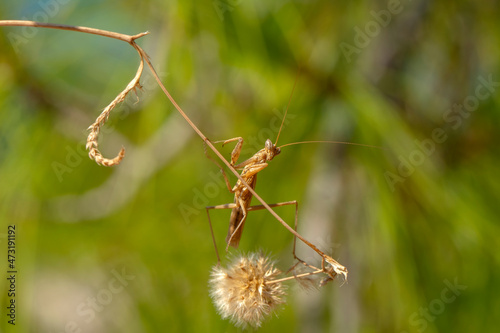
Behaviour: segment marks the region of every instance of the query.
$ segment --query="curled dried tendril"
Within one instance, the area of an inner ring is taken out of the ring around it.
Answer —
[[[89,152],[89,157],[97,163],[97,164],[105,166],[114,166],[119,164],[125,155],[125,149],[122,147],[120,151],[116,157],[112,159],[105,158],[99,150],[98,143],[98,138],[101,128],[107,121],[112,110],[125,99],[129,92],[133,90],[134,92],[138,89],[142,89],[139,81],[143,71],[144,65],[144,55],[135,44],[132,44],[138,51],[140,55],[140,63],[136,75],[129,83],[125,89],[107,106],[97,118],[93,124],[88,127],[90,131],[87,139],[86,148]]]
[[[100,129],[108,119],[111,111],[120,103],[125,99],[129,92],[138,88],[141,88],[139,81],[143,70],[144,64],[143,58],[141,56],[141,61],[136,74],[132,80],[122,92],[107,106],[97,118],[95,122],[91,125],[89,127],[90,132],[87,139],[86,149],[89,149],[89,157],[95,161],[98,165],[110,166],[119,165],[125,154],[125,149],[122,147],[120,151],[116,157],[112,159],[104,158],[98,148],[98,138]]]

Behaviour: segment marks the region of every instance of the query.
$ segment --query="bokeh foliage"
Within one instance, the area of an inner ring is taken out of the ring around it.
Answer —
[[[107,1],[46,1],[13,1],[0,3],[1,19],[47,19],[51,22],[87,26],[131,34],[151,31],[138,42],[148,52],[167,89],[198,126],[213,141],[242,135],[248,141],[244,158],[261,147],[268,136],[275,141],[275,123],[286,106],[297,74],[299,78],[290,107],[290,117],[280,137],[280,144],[306,140],[338,140],[382,146],[384,150],[341,145],[316,144],[287,147],[258,178],[257,191],[269,202],[299,200],[299,231],[346,266],[350,272],[348,283],[333,282],[322,290],[305,292],[291,284],[286,308],[264,325],[261,332],[403,332],[493,332],[498,327],[500,262],[499,233],[499,86],[492,85],[485,98],[476,98],[482,79],[499,82],[500,30],[497,23],[500,12],[497,1],[349,1]],[[7,224],[17,225],[17,263],[19,267],[18,325],[13,329],[5,321],[6,294],[2,291],[2,332],[64,332],[68,322],[74,321],[83,332],[204,332],[237,331],[229,322],[220,320],[208,296],[207,282],[215,257],[203,206],[232,202],[220,181],[217,167],[204,156],[203,145],[145,72],[144,89],[117,109],[101,139],[102,152],[112,158],[123,144],[128,151],[123,164],[112,169],[97,166],[84,155],[85,129],[134,75],[138,61],[135,50],[124,43],[100,37],[46,29],[33,31],[9,27],[0,32],[0,243],[4,253]],[[273,254],[284,271],[291,262],[292,236],[266,212],[251,212],[241,244],[242,252],[262,249]],[[97,297],[121,268],[134,277],[110,302],[95,310],[93,319],[76,312],[91,297]],[[229,211],[211,212],[220,251],[226,231]],[[446,302],[448,283],[466,286],[452,301]],[[450,111],[454,106],[475,101],[471,112]],[[292,224],[293,208],[280,208],[278,213]],[[441,130],[440,142],[431,141],[435,129]],[[319,260],[300,246],[301,256]],[[229,157],[231,147],[220,150]]]

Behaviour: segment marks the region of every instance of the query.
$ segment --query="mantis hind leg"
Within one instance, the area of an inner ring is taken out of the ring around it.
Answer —
[[[232,209],[238,206],[234,203],[228,203],[230,204],[225,204],[214,206],[210,206],[206,207],[207,216],[209,224],[211,234],[217,259],[218,265],[220,262],[220,257],[211,221],[209,211],[213,209]],[[277,207],[289,205],[296,205],[295,212],[295,230],[297,229],[298,217],[298,202],[294,200],[295,201],[290,201],[272,204],[269,204],[270,207]],[[262,205],[254,205],[256,206],[251,206],[246,209],[247,215],[249,211],[250,211],[267,209]],[[297,258],[295,254],[296,242],[296,238],[294,235],[293,255],[295,259],[301,260]],[[241,225],[241,221],[239,225],[234,231],[229,239],[228,244],[234,234]]]
[[[281,203],[269,204],[270,207],[278,207],[290,205],[295,205],[295,213],[294,230],[297,231],[298,221],[298,202],[295,200],[292,201],[282,202]],[[306,263],[305,262],[296,256],[296,241],[297,237],[295,236],[294,235],[293,248],[292,252],[294,259],[295,259],[302,263]],[[256,210],[260,210],[267,209],[262,205],[254,205],[256,206],[251,206],[247,208],[247,212]]]
[[[236,204],[232,203],[228,204],[226,204],[215,206],[210,206],[206,207],[206,211],[210,229],[211,234],[217,259],[217,265],[219,265],[221,260],[220,261],[220,256],[219,254],[217,245],[210,217],[209,211],[212,209],[232,209],[236,207]]]

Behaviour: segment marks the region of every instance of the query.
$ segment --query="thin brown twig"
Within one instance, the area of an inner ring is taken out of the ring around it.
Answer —
[[[347,277],[347,269],[303,237],[285,222],[256,192],[239,174],[217,149],[208,138],[204,135],[179,106],[162,83],[147,54],[135,41],[137,39],[149,33],[145,32],[134,35],[129,35],[98,29],[86,27],[18,20],[0,20],[0,26],[27,26],[65,30],[98,35],[124,41],[130,44],[137,50],[141,59],[140,65],[135,77],[127,86],[103,111],[93,124],[89,128],[91,131],[88,138],[87,146],[90,158],[103,165],[110,166],[120,163],[124,155],[123,147],[114,159],[106,159],[99,153],[97,141],[100,127],[105,123],[109,116],[110,111],[125,98],[130,91],[140,86],[139,81],[143,67],[143,61],[145,60],[160,87],[170,101],[181,115],[205,143],[254,196],[286,229],[320,255],[327,263],[331,265],[335,273]]]
[[[274,283],[278,283],[294,279],[299,279],[304,277],[311,276],[317,274],[324,273],[324,271],[320,269],[317,270],[312,272],[308,272],[299,274],[293,276],[289,276],[282,278],[268,281],[267,283],[270,284]]]
[[[65,30],[85,33],[98,35],[124,41],[128,43],[132,43],[137,39],[145,35],[149,34],[149,32],[144,32],[134,35],[128,35],[94,28],[79,26],[65,25],[63,24],[45,23],[33,21],[21,20],[0,20],[0,26],[27,26],[43,28],[47,28],[61,30]]]

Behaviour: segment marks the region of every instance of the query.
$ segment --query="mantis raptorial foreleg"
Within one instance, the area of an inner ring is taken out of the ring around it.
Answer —
[[[218,143],[222,142],[222,146],[223,146],[228,143],[236,141],[238,141],[233,150],[231,154],[231,165],[233,165],[234,166],[238,159],[240,155],[243,143],[243,138],[241,137],[237,137],[222,141],[217,141],[213,143]]]
[[[210,228],[218,263],[220,262],[220,257],[219,255],[211,220],[210,217],[209,211],[213,209],[233,209],[238,206],[234,203],[228,203],[230,204],[225,204],[214,206],[210,206],[206,207],[206,210]],[[291,205],[296,205],[295,212],[295,231],[297,227],[298,217],[298,202],[294,200],[293,201],[281,202],[282,203],[269,204],[270,207],[277,207]],[[267,208],[262,205],[258,205],[254,206],[251,206],[246,209],[247,212],[257,210],[262,210]],[[295,248],[296,238],[294,235],[294,239],[293,252],[294,258],[302,262],[303,261],[296,257],[295,252]],[[228,244],[225,251],[227,251],[229,244]]]

